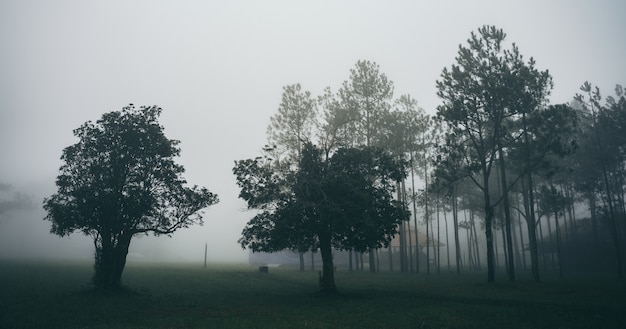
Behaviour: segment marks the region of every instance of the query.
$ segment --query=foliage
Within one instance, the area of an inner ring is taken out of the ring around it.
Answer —
[[[63,163],[56,181],[58,192],[44,200],[44,208],[47,212],[45,219],[52,222],[51,232],[62,237],[78,231],[93,238],[96,251],[94,283],[97,287],[110,288],[118,287],[131,238],[138,234],[170,235],[177,230],[195,224],[202,224],[202,209],[218,202],[217,196],[204,188],[185,186],[186,182],[182,177],[183,167],[175,163],[174,158],[180,154],[179,141],[166,138],[157,120],[162,110],[155,106],[136,109],[131,105],[122,110],[106,113],[95,123],[90,121],[73,131],[79,142],[64,149],[61,159]]]
[[[438,107],[438,115],[446,124],[448,129],[446,147],[454,151],[448,159],[439,158],[439,173],[445,175],[445,180],[451,183],[464,176],[468,176],[483,193],[487,250],[488,282],[495,281],[495,267],[492,232],[492,225],[494,217],[494,206],[503,199],[507,209],[507,197],[508,189],[504,189],[502,197],[493,202],[491,198],[490,185],[490,178],[494,164],[497,158],[505,162],[505,148],[520,137],[520,133],[515,130],[515,119],[535,110],[545,102],[552,85],[548,71],[540,71],[535,68],[535,63],[532,58],[526,63],[515,44],[509,49],[504,48],[505,32],[493,26],[484,26],[478,29],[478,35],[472,32],[466,46],[460,46],[455,64],[442,70],[441,79],[437,81],[438,94],[444,103]],[[441,168],[442,164],[451,164],[454,168]],[[502,162],[501,175],[505,177],[505,166]],[[513,271],[511,266],[509,273],[511,280]],[[453,173],[459,169],[465,174]]]
[[[315,101],[311,96],[310,92],[302,90],[301,84],[287,85],[283,89],[282,99],[278,109],[278,113],[271,117],[271,122],[267,129],[268,141],[271,146],[277,148],[274,154],[286,154],[286,160],[293,164],[297,163],[305,141],[310,141],[314,133],[313,131],[317,123],[317,109]]]
[[[345,146],[361,145],[370,146],[379,146],[378,139],[384,135],[379,132],[379,124],[383,114],[389,110],[394,88],[392,83],[384,73],[380,72],[379,65],[373,62],[364,60],[357,62],[354,68],[350,70],[350,80],[344,82],[339,92],[339,96],[344,106],[349,112],[350,117],[354,119],[351,123],[354,133],[352,143]]]
[[[322,151],[308,142],[304,148],[297,171],[282,176],[271,170],[271,162],[263,162],[261,158],[237,161],[233,171],[241,188],[240,197],[247,201],[249,208],[261,210],[247,224],[239,241],[243,248],[250,248],[254,251],[276,251],[286,249],[301,250],[316,241],[321,251],[325,269],[324,275],[332,275],[332,260],[331,247],[363,251],[388,245],[400,222],[408,219],[409,214],[404,205],[393,200],[392,194],[396,182],[405,178],[405,163],[395,160],[385,152],[372,148],[341,148],[328,160],[322,160]],[[328,288],[334,290],[334,280],[329,279]],[[325,271],[330,266],[331,274]]]

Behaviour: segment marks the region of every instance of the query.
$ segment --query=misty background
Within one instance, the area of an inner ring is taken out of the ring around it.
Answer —
[[[158,105],[164,109],[160,121],[168,138],[181,140],[181,156],[177,161],[186,168],[185,179],[220,195],[220,203],[205,210],[205,225],[177,231],[171,238],[146,236],[133,239],[128,260],[202,261],[206,242],[209,261],[247,261],[247,253],[236,242],[246,221],[254,215],[246,211],[231,171],[235,160],[257,157],[266,140],[266,128],[279,106],[283,86],[297,83],[317,97],[327,85],[336,91],[359,59],[379,63],[381,72],[394,82],[395,95],[411,94],[429,114],[434,114],[439,103],[435,83],[444,67],[453,64],[459,46],[479,27],[489,23],[507,32],[507,42],[515,42],[526,59],[533,57],[539,70],[549,69],[555,84],[550,100],[552,104],[570,101],[586,79],[608,94],[626,73],[626,47],[621,38],[626,24],[622,17],[626,10],[626,2],[618,1],[251,1],[68,1],[5,0],[0,2],[0,214],[0,258],[57,259],[93,259],[93,240],[77,233],[63,239],[49,233],[51,223],[43,220],[42,200],[56,191],[55,183],[62,149],[78,141],[71,132],[85,122],[98,120],[104,112],[121,110],[124,105]]]

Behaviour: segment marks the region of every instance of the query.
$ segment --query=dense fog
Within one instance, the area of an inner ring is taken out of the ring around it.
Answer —
[[[0,258],[45,260],[68,259],[93,260],[93,241],[78,232],[63,238],[50,234],[50,222],[43,220],[42,200],[54,193],[62,149],[77,141],[71,131],[89,120],[96,121],[105,112],[120,110],[125,104],[158,105],[164,109],[161,121],[167,137],[182,141],[180,162],[186,169],[187,182],[206,187],[219,195],[220,203],[205,210],[205,225],[179,230],[171,238],[144,236],[132,240],[128,261],[167,261],[202,262],[206,243],[208,261],[246,262],[249,254],[236,243],[245,224],[253,214],[246,210],[231,170],[235,160],[256,157],[263,146],[270,117],[277,111],[283,86],[298,83],[318,96],[327,85],[335,88],[348,79],[351,66],[359,59],[374,60],[394,83],[396,95],[410,93],[431,116],[440,102],[436,95],[435,83],[443,68],[454,62],[458,46],[466,41],[470,32],[484,24],[498,24],[519,47],[526,58],[533,57],[541,70],[550,69],[555,85],[550,98],[553,103],[569,102],[582,83],[588,80],[610,93],[616,83],[624,83],[626,47],[616,36],[625,26],[622,16],[626,7],[621,1],[527,1],[510,5],[499,1],[384,2],[372,1],[328,1],[316,2],[270,1],[105,2],[67,1],[2,1],[0,11],[0,127]],[[581,208],[579,218],[588,215]]]

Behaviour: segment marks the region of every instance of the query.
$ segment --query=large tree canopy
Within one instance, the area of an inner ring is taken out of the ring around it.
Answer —
[[[233,171],[241,188],[240,197],[247,201],[249,208],[260,209],[259,213],[250,220],[242,232],[241,245],[256,251],[276,251],[284,249],[295,249],[317,242],[323,259],[322,291],[335,291],[332,256],[332,247],[360,251],[387,246],[402,220],[409,219],[409,212],[403,204],[393,199],[392,194],[395,184],[406,177],[406,164],[394,159],[387,153],[373,148],[341,148],[328,160],[323,159],[321,150],[306,142],[297,171],[284,174],[271,170],[271,162],[263,158],[237,161]]]
[[[166,138],[158,119],[162,110],[155,106],[136,109],[132,104],[122,110],[106,113],[95,123],[90,121],[73,131],[79,142],[64,149],[61,158],[63,162],[56,183],[59,191],[43,201],[47,214],[45,219],[52,222],[52,233],[63,236],[79,231],[93,238],[95,247],[95,274],[92,280],[96,287],[106,289],[119,287],[131,239],[136,234],[170,235],[180,228],[186,228],[193,224],[202,224],[202,209],[218,202],[217,195],[197,186],[187,187],[182,174],[185,168],[175,163],[174,158],[180,154],[179,141]]]

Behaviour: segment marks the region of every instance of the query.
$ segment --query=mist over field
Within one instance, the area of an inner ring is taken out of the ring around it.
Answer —
[[[624,83],[626,45],[619,39],[626,24],[622,16],[626,9],[623,1],[526,1],[522,3],[495,1],[449,1],[427,2],[401,1],[325,1],[305,2],[283,1],[53,1],[1,1],[0,5],[0,207],[0,259],[66,260],[70,259],[93,260],[94,248],[91,238],[75,233],[63,238],[50,234],[51,223],[43,220],[42,200],[54,193],[62,149],[78,141],[71,132],[86,121],[97,121],[104,112],[117,111],[128,104],[157,105],[164,109],[161,119],[167,138],[180,140],[182,152],[178,162],[186,168],[185,179],[218,194],[221,202],[205,210],[204,225],[179,230],[170,237],[143,236],[132,239],[128,262],[203,262],[206,243],[208,262],[247,262],[249,253],[236,243],[246,222],[254,215],[240,198],[232,171],[235,160],[256,157],[267,140],[266,129],[280,103],[283,86],[298,83],[318,96],[327,85],[336,90],[349,76],[349,71],[359,59],[375,61],[394,84],[396,95],[410,93],[430,116],[440,104],[435,84],[443,68],[454,62],[458,48],[474,29],[492,23],[507,32],[507,40],[517,43],[526,59],[533,57],[541,70],[548,69],[554,78],[551,103],[569,102],[584,81],[591,81],[609,94],[617,83]],[[586,210],[579,209],[577,217],[589,216]]]

